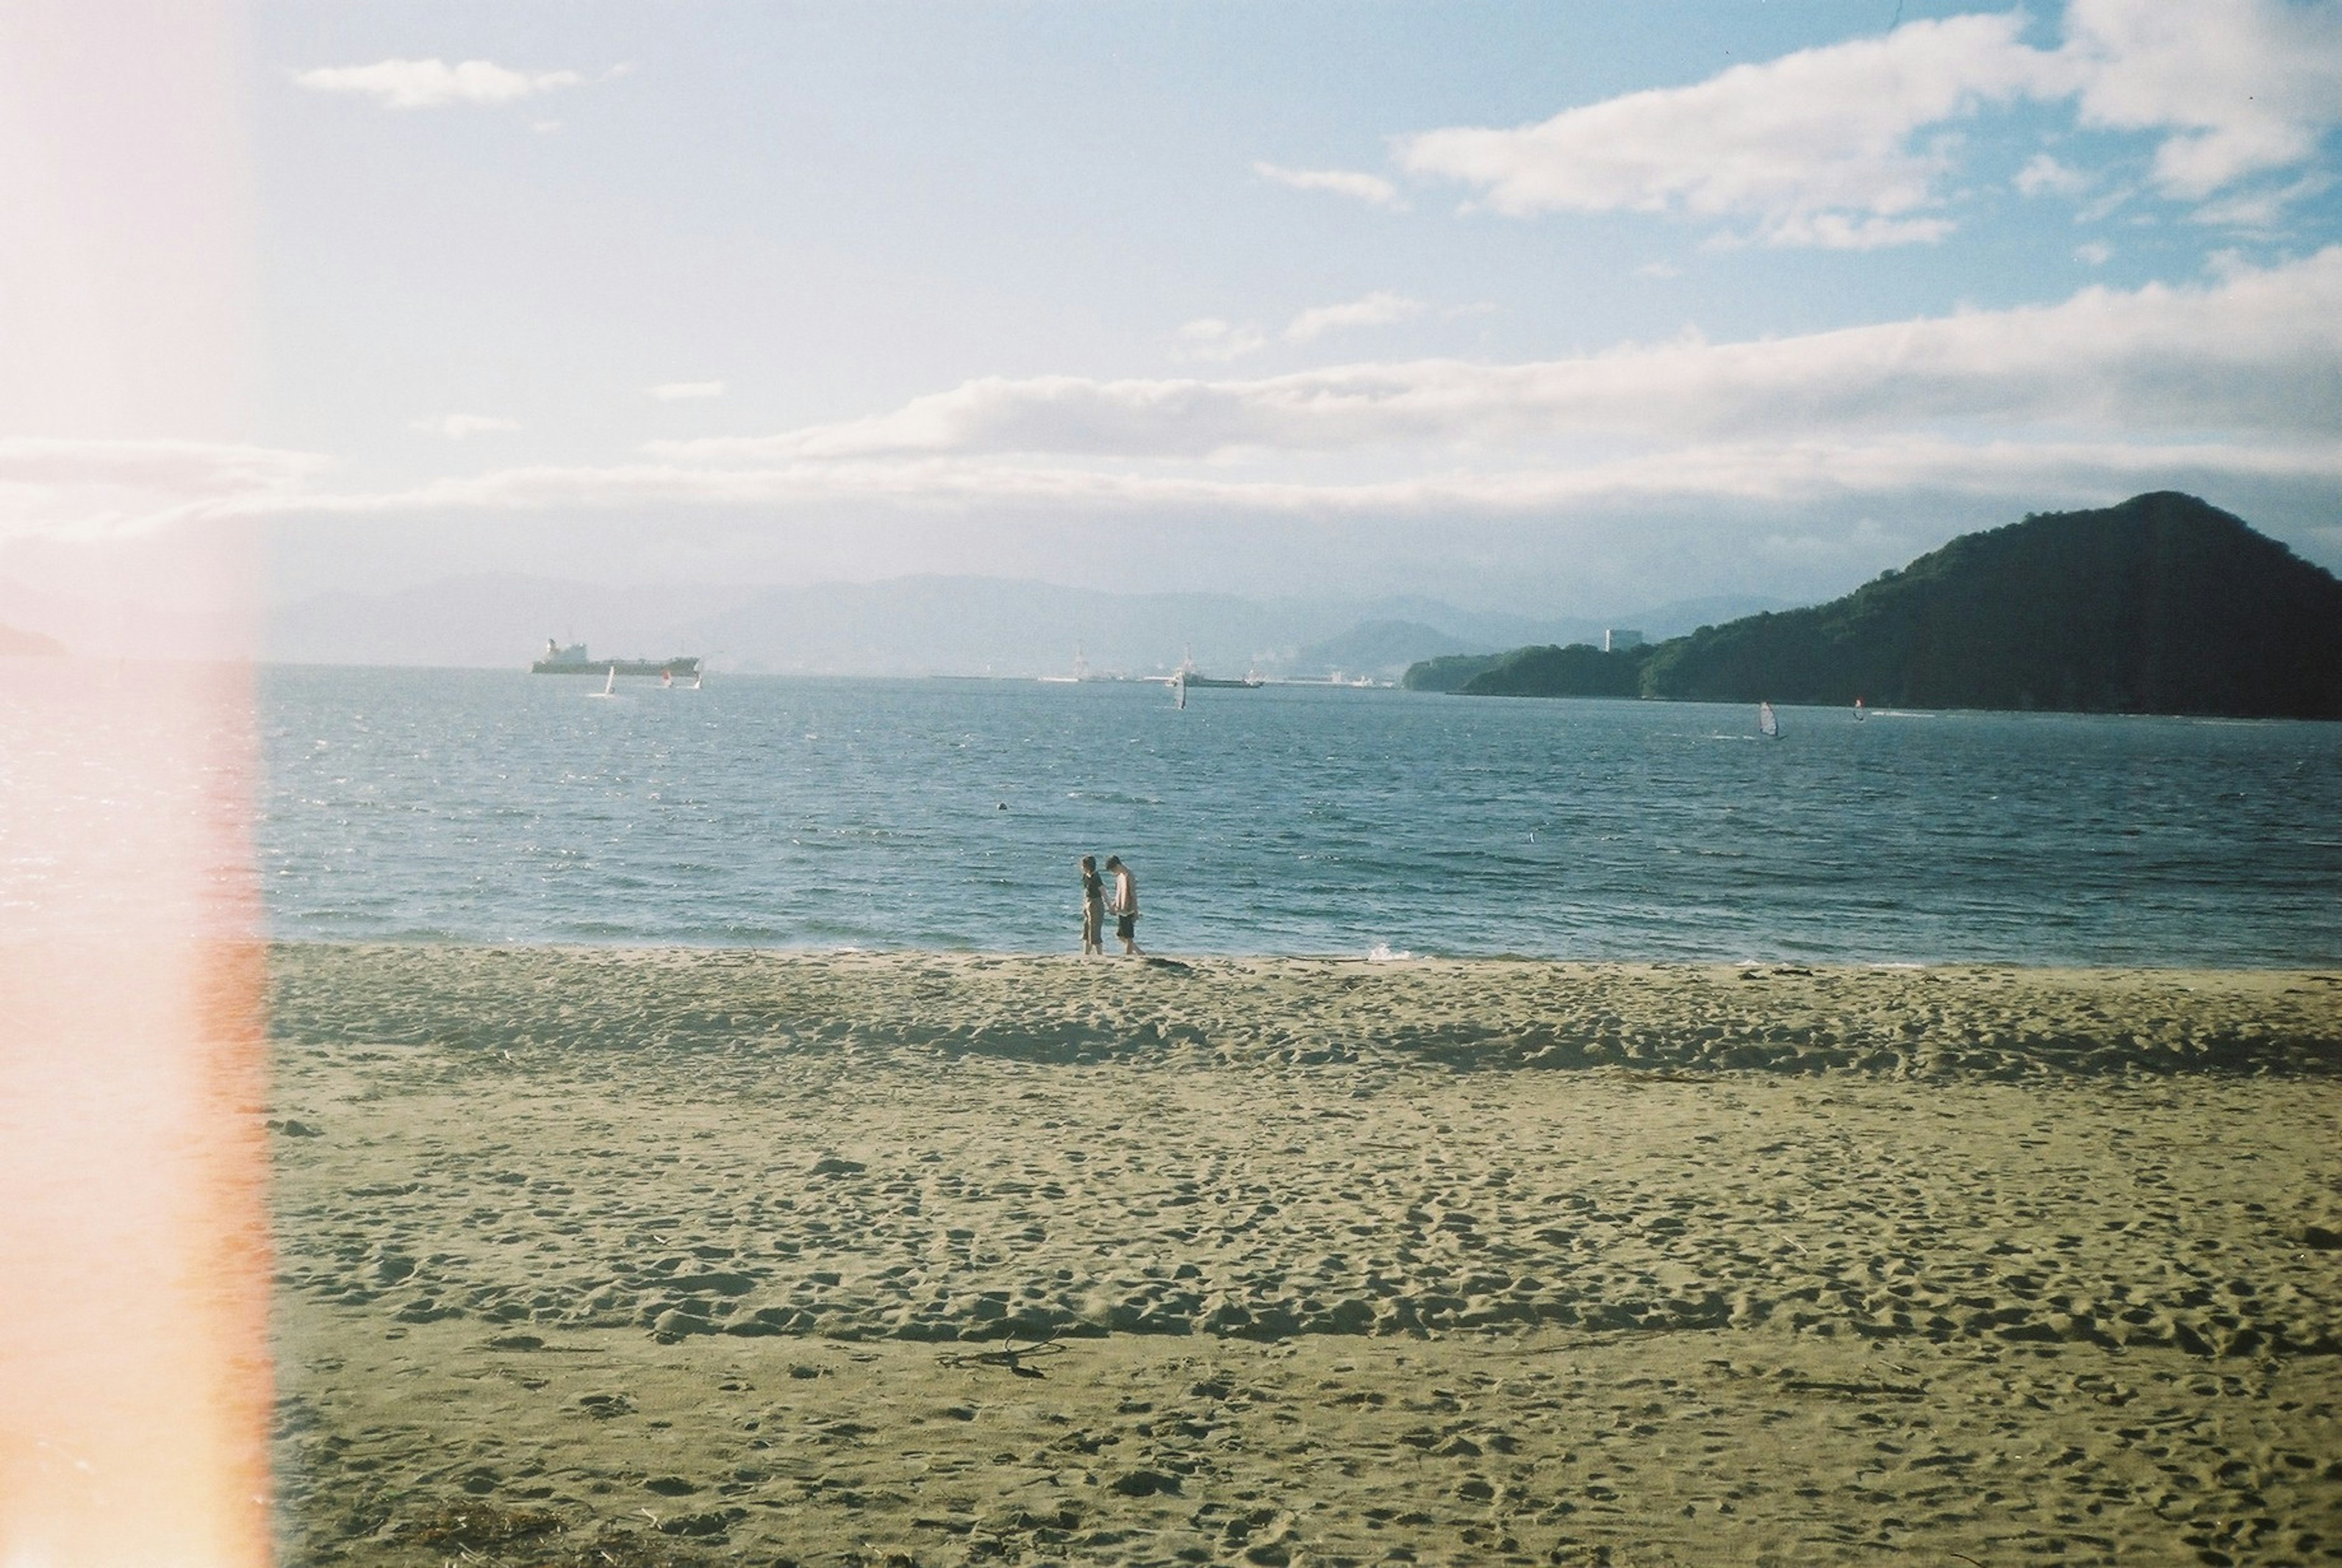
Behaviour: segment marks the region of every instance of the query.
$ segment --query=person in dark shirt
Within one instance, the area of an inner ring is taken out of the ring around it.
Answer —
[[[1103,953],[1102,934],[1104,913],[1104,884],[1094,855],[1084,855],[1079,862],[1082,879],[1083,899],[1082,935],[1084,956]]]

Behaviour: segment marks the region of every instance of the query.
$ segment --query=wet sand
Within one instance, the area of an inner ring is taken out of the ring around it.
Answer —
[[[1125,961],[293,945],[275,952],[280,1539],[286,1562],[374,1563],[2311,1563],[2342,1556],[2342,974],[1228,960],[1150,966]]]

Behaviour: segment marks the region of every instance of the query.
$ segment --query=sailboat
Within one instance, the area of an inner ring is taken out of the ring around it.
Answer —
[[[1854,715],[1857,723],[1866,719],[1867,715],[1864,699],[1858,695],[1854,701]]]
[[[1779,733],[1777,719],[1768,701],[1759,700],[1758,726],[1760,733],[1767,737],[1777,739]]]
[[[1186,672],[1183,669],[1175,674],[1172,683],[1175,697],[1175,708],[1184,710],[1187,704],[1187,688],[1188,679]]]
[[[609,668],[605,687],[602,691],[592,695],[606,698],[614,696],[617,668],[616,664],[612,664]]]

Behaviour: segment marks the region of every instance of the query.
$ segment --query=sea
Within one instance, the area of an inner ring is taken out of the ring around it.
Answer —
[[[1753,705],[1473,697],[1307,685],[1192,691],[1183,710],[1156,684],[711,675],[701,691],[504,672],[276,666],[263,673],[259,714],[265,768],[257,838],[269,926],[283,939],[743,946],[796,950],[1078,952],[1079,855],[1122,855],[1138,880],[1141,945],[1152,954],[1518,955],[1581,959],[2253,966],[2342,963],[2342,724],[2048,714],[1780,708],[1777,738],[1761,736]]]

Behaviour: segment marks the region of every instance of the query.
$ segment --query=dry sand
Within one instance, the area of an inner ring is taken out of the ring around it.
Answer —
[[[1199,963],[302,945],[275,952],[280,1538],[287,1563],[572,1564],[1090,1563],[2306,1563],[2342,1557],[2342,974],[1226,961]]]

